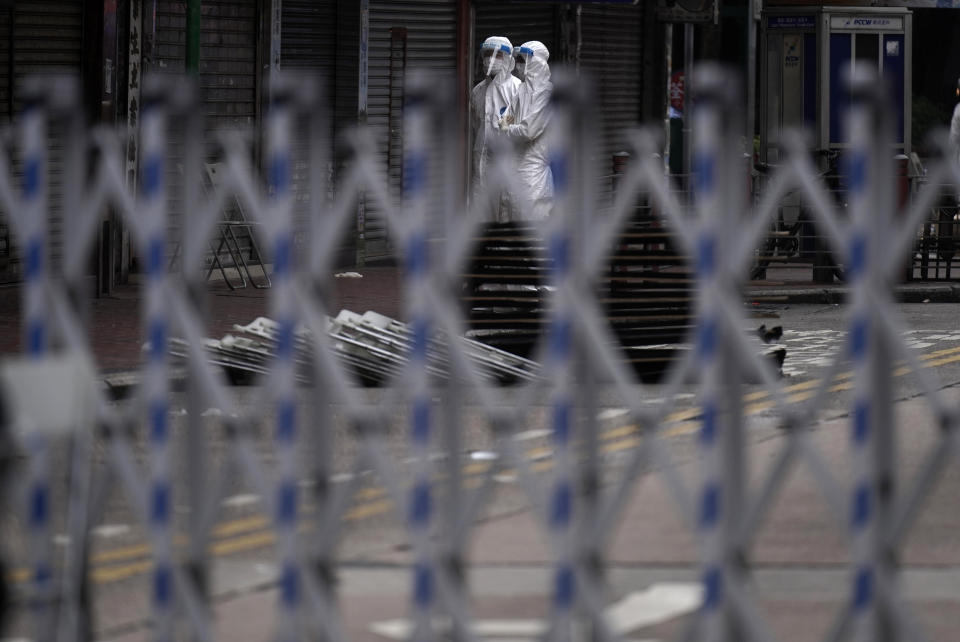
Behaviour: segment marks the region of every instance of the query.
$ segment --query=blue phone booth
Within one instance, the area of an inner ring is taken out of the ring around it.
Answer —
[[[781,155],[780,138],[782,130],[804,126],[815,134],[816,145],[821,149],[842,149],[848,145],[843,118],[851,100],[844,82],[847,73],[854,65],[869,64],[877,67],[888,86],[895,111],[897,153],[910,153],[911,41],[912,14],[907,8],[823,7],[800,8],[772,7],[763,11],[759,55],[761,65],[760,110],[760,161],[778,163]]]

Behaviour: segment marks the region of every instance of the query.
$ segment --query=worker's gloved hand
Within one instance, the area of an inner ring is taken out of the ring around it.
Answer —
[[[514,116],[511,114],[507,114],[499,119],[499,127],[501,131],[505,131],[508,129],[509,125],[514,123]]]

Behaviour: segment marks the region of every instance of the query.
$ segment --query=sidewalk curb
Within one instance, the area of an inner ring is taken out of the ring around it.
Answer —
[[[755,298],[762,299],[780,299],[788,303],[803,304],[836,304],[843,303],[849,300],[850,287],[843,285],[816,288],[750,289],[745,296],[749,299]],[[944,284],[917,287],[908,285],[896,286],[894,290],[895,300],[900,303],[955,303],[960,302],[960,285]]]

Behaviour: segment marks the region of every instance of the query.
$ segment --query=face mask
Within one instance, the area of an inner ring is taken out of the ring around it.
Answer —
[[[490,59],[486,74],[488,77],[492,77],[498,74],[502,70],[503,66],[503,61],[494,56],[491,56]]]
[[[519,79],[524,80],[525,76],[525,62],[516,62],[515,68],[517,75]]]

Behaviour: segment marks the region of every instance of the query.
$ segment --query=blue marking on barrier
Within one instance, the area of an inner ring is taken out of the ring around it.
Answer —
[[[572,489],[568,480],[562,480],[557,482],[554,490],[551,508],[550,521],[552,527],[557,528],[564,527],[568,525],[570,521],[572,512]]]
[[[295,335],[294,331],[295,327],[293,320],[288,318],[281,318],[278,323],[277,351],[276,353],[277,359],[281,362],[288,362],[292,360]]]
[[[709,234],[702,234],[698,241],[697,263],[696,270],[699,278],[703,280],[709,279],[714,275],[716,268],[716,240],[714,236]]]
[[[150,238],[148,249],[147,274],[151,280],[161,278],[165,273],[164,259],[165,249],[165,240],[162,236]]]
[[[145,160],[143,166],[142,189],[144,198],[150,200],[159,196],[162,186],[164,162],[162,154],[148,156]]]
[[[292,269],[292,241],[286,234],[275,240],[274,247],[274,280],[280,280],[289,277]]]
[[[149,327],[149,359],[151,363],[156,364],[162,362],[166,354],[167,338],[167,330],[165,320],[161,318],[150,321]]]
[[[150,515],[150,519],[153,526],[166,526],[169,520],[170,490],[169,484],[163,481],[156,481],[151,490]]]
[[[424,563],[419,563],[415,566],[414,577],[414,601],[417,607],[423,609],[430,607],[433,601],[434,588],[433,585],[433,571],[431,567]]]
[[[568,160],[566,155],[552,155],[549,162],[553,183],[555,196],[560,196],[566,192],[568,185]]]
[[[569,442],[572,410],[569,399],[559,399],[554,403],[553,424],[553,435],[554,443],[558,446],[564,446]]]
[[[289,155],[284,152],[278,152],[272,156],[270,164],[270,182],[276,196],[280,196],[284,195],[289,191],[290,179],[290,164]]]
[[[858,194],[864,191],[867,184],[868,166],[869,158],[862,152],[854,151],[844,156],[845,173],[851,194]]]
[[[715,442],[717,430],[717,407],[715,402],[711,400],[703,403],[702,422],[700,433],[700,443],[705,447],[712,446]]]
[[[550,346],[549,354],[554,361],[562,363],[566,361],[570,354],[572,329],[571,324],[568,319],[555,319],[550,326],[549,346]]]
[[[44,587],[52,578],[52,571],[49,565],[43,562],[39,562],[35,567],[33,573],[33,582]]]
[[[41,238],[31,238],[28,243],[26,249],[26,261],[24,277],[28,283],[34,281],[40,277],[42,273],[43,263],[43,242]]]
[[[167,439],[167,420],[168,418],[167,413],[168,407],[165,399],[151,401],[149,414],[150,420],[150,439],[151,443],[154,447],[163,446]]]
[[[428,245],[426,235],[422,233],[415,233],[409,239],[407,245],[406,259],[407,277],[412,280],[424,277],[427,274],[429,261]]]
[[[858,317],[853,323],[850,334],[850,351],[851,359],[856,362],[861,361],[867,354],[869,330],[869,319],[865,317]]]
[[[711,567],[704,572],[703,581],[704,590],[703,607],[705,611],[713,610],[719,607],[721,602],[723,586],[722,585],[722,573],[720,569],[715,567]]]
[[[297,605],[299,598],[299,570],[295,564],[286,563],[283,567],[280,580],[281,594],[281,601],[287,608],[291,608]]]
[[[553,276],[558,281],[565,277],[569,270],[570,266],[570,242],[568,236],[561,234],[556,234],[550,239],[549,250]]]
[[[41,183],[42,158],[35,156],[25,160],[24,167],[23,192],[26,200],[33,200],[39,195]]]
[[[869,404],[863,400],[857,402],[854,408],[853,419],[853,435],[854,443],[859,446],[864,444],[868,438],[870,433],[870,421]]]
[[[172,605],[173,587],[172,569],[170,565],[166,564],[160,564],[155,568],[153,576],[153,595],[156,606],[165,610]]]
[[[429,320],[422,316],[418,316],[413,320],[412,325],[413,341],[411,349],[411,357],[414,362],[420,364],[425,364],[427,361],[427,355],[429,331]]]
[[[296,483],[288,479],[281,482],[277,491],[277,512],[276,517],[278,525],[282,527],[289,527],[295,525],[297,513],[297,488]]]
[[[40,527],[46,524],[49,512],[49,489],[45,483],[41,482],[34,485],[31,490],[30,507],[30,524],[32,528]]]
[[[413,443],[418,446],[425,446],[429,443],[430,431],[431,403],[428,397],[421,396],[415,400],[413,410],[413,420],[412,433]]]
[[[716,179],[715,181],[716,163],[714,157],[708,154],[699,153],[694,155],[693,162],[694,184],[694,195],[698,198],[711,193],[715,187]]]
[[[575,574],[573,569],[569,564],[564,564],[557,569],[554,581],[554,592],[553,597],[554,607],[562,611],[568,610],[573,606],[576,593],[576,587]]]
[[[407,196],[417,196],[421,194],[427,186],[428,180],[428,157],[422,152],[410,152],[404,160],[403,187],[403,193]]]
[[[848,277],[851,281],[858,279],[865,272],[867,261],[867,240],[863,234],[856,234],[850,240],[849,254],[850,253],[849,265],[847,269]]]
[[[409,519],[412,526],[417,527],[422,527],[428,524],[430,520],[432,506],[430,484],[426,481],[419,481],[411,490],[411,495],[409,515]]]
[[[865,526],[870,518],[871,510],[871,495],[869,487],[866,483],[860,483],[856,488],[854,493],[851,520],[852,526],[856,531]]]
[[[46,335],[46,325],[42,319],[31,319],[28,321],[27,342],[27,353],[34,357],[41,356],[45,349]]]
[[[873,598],[873,573],[871,568],[860,568],[857,572],[854,581],[854,594],[853,605],[855,610],[862,610],[869,606]]]
[[[717,341],[717,324],[715,320],[711,318],[704,318],[701,323],[698,330],[698,336],[697,340],[698,352],[701,360],[708,361],[714,357],[716,351]]]
[[[296,425],[296,406],[294,401],[290,399],[284,399],[278,402],[278,419],[276,439],[280,444],[289,446],[293,444],[295,439]]]
[[[716,483],[710,482],[702,490],[699,525],[703,529],[709,529],[716,525],[719,516],[721,499],[720,496],[720,489]]]

